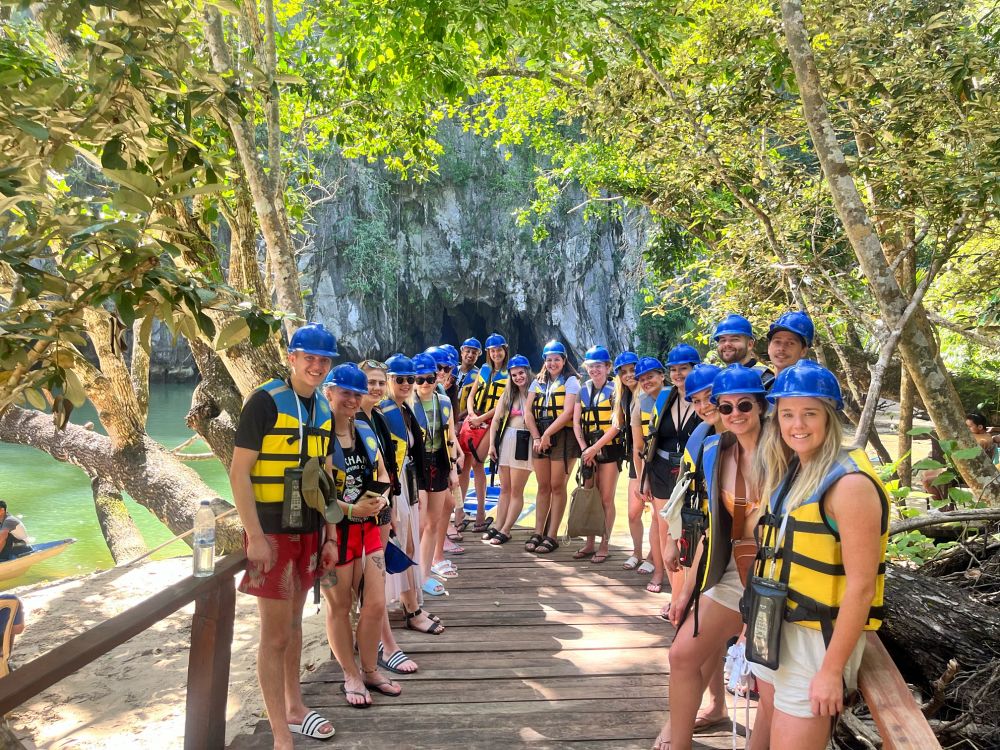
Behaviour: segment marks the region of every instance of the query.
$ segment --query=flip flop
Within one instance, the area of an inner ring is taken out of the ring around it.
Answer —
[[[456,531],[460,534],[465,531],[472,522],[472,519],[467,518],[463,518],[461,522],[454,524]]]
[[[330,738],[336,733],[333,724],[312,709],[303,719],[300,723],[288,723],[288,728],[290,732],[312,738],[323,740]],[[321,728],[326,724],[330,724],[330,730],[324,733]]]
[[[364,692],[346,690],[346,685],[342,683],[339,690],[345,695],[346,701],[349,706],[356,709],[366,709],[371,706],[370,695],[367,690]],[[368,702],[356,703],[352,703],[349,698],[350,695],[361,696],[367,698]]]
[[[449,555],[459,556],[465,553],[466,550],[462,547],[456,544],[452,543],[449,547],[448,543],[444,545],[444,552]]]
[[[488,517],[482,522],[477,522],[472,526],[473,533],[483,533],[491,526],[494,521],[494,517]]]
[[[577,551],[572,555],[572,559],[579,560],[594,555],[596,551],[594,549],[588,550],[584,550],[582,549]]]
[[[591,562],[594,564],[602,564],[607,560],[609,556],[607,553],[603,554],[597,553],[599,554],[594,554],[591,558]]]
[[[381,683],[372,683],[365,681],[365,686],[369,691],[373,691],[388,697],[398,697],[402,694],[402,690],[398,683],[394,683],[391,679],[386,678],[387,682]],[[399,692],[391,692],[386,689],[392,686],[399,688]]]
[[[662,589],[662,583],[655,583],[651,582],[646,585],[646,591],[653,593],[661,593]]]
[[[446,534],[446,538],[450,541],[455,543],[463,541],[463,535],[459,532],[451,532]]]
[[[384,654],[384,646],[379,644],[377,662],[378,666],[390,672],[403,675],[412,674],[418,671],[419,668],[407,671],[399,668],[402,664],[408,661],[413,661],[400,648],[386,658]]]
[[[697,716],[695,720],[693,728],[695,733],[704,732],[708,730],[730,724],[731,720],[728,716],[712,718],[701,716]]]
[[[627,570],[635,570],[639,563],[639,558],[634,555],[630,555],[622,565],[622,569]]]
[[[422,591],[429,596],[444,596],[447,592],[444,585],[432,578],[428,578],[424,583],[422,587]]]
[[[635,570],[636,573],[644,575],[649,575],[653,573],[656,567],[649,561],[645,559]]]

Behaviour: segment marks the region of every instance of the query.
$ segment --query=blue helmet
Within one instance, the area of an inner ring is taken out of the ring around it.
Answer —
[[[418,376],[432,374],[436,374],[437,370],[437,363],[435,359],[432,355],[425,353],[421,353],[416,355],[412,358],[415,374]]]
[[[344,363],[333,368],[327,376],[324,382],[325,386],[335,386],[351,392],[364,395],[368,395],[368,377],[355,363]]]
[[[611,364],[611,359],[610,354],[605,347],[597,345],[590,348],[585,352],[584,357],[583,364],[600,363]]]
[[[461,344],[461,348],[472,348],[481,351],[483,347],[479,340],[473,337],[465,339]]]
[[[550,355],[559,355],[565,359],[567,356],[567,352],[565,346],[559,341],[553,339],[545,344],[542,350],[542,358],[546,357]]]
[[[453,345],[449,344],[441,345],[441,349],[447,351],[450,355],[453,367],[457,367],[459,360],[459,354],[457,349]]]
[[[803,312],[795,311],[783,313],[770,327],[768,334],[768,341],[776,333],[782,330],[790,332],[797,335],[802,338],[806,346],[812,346],[815,332],[814,325],[809,315]]]
[[[721,370],[716,377],[712,385],[711,403],[718,404],[718,398],[724,395],[745,394],[749,395],[758,394],[765,394],[765,389],[762,382],[760,373],[756,370],[739,364],[733,364]]]
[[[741,335],[753,338],[753,333],[751,323],[744,317],[737,314],[730,314],[725,317],[717,326],[713,335],[713,340],[717,342],[722,335]]]
[[[432,357],[435,363],[435,370],[437,366],[455,367],[457,363],[453,362],[451,354],[443,347],[439,346],[435,346],[427,348],[424,353]]]
[[[523,355],[518,354],[512,357],[508,363],[508,370],[519,367],[522,368],[530,369],[530,363],[527,357]]]
[[[696,365],[701,362],[701,357],[698,351],[692,346],[685,344],[679,344],[669,351],[666,365],[669,367],[686,364]]]
[[[486,339],[485,344],[486,348],[501,347],[506,347],[507,343],[505,339],[501,334],[494,332]]]
[[[778,399],[784,397],[811,397],[831,400],[837,410],[842,410],[844,404],[841,390],[838,380],[832,372],[814,361],[807,359],[803,359],[795,364],[782,370],[776,378],[766,400],[775,405]]]
[[[665,373],[665,368],[661,361],[654,357],[643,357],[637,361],[635,369],[635,377],[638,378],[647,373],[653,371],[658,370],[662,373]]]
[[[710,364],[698,364],[694,368],[687,376],[685,380],[685,400],[691,403],[693,395],[701,391],[712,388],[715,379],[722,370],[720,367]]]
[[[616,375],[621,367],[629,365],[636,365],[639,361],[638,357],[634,352],[626,351],[620,354],[615,358],[613,366],[614,371]]]
[[[326,330],[322,323],[308,323],[295,331],[290,338],[288,352],[299,351],[310,354],[332,358],[338,356],[336,340],[333,334]]]
[[[408,376],[412,376],[416,374],[413,361],[401,353],[395,353],[386,360],[387,374],[391,375]]]

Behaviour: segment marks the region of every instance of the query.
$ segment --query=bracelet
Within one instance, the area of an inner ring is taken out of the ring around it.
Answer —
[[[349,519],[353,519],[353,504],[349,504],[348,507],[348,514],[347,514]]]

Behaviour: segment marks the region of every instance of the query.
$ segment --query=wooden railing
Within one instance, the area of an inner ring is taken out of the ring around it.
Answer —
[[[858,675],[858,687],[866,702],[882,738],[884,750],[940,750],[941,746],[901,675],[881,641],[874,632],[869,632],[861,665]]]
[[[184,750],[224,748],[226,715],[231,651],[235,613],[235,575],[245,567],[245,553],[232,553],[218,561],[211,577],[189,577],[169,587],[138,605],[108,620],[24,665],[0,681],[0,717],[18,707],[57,682],[83,667],[192,602],[196,602],[192,626],[188,669]]]

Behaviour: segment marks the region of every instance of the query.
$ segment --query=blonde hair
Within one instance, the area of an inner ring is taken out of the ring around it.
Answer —
[[[837,411],[828,399],[820,399],[827,417],[827,424],[824,439],[815,457],[800,468],[784,501],[784,510],[790,511],[795,509],[814,493],[836,460],[842,448],[843,432]],[[766,423],[754,457],[753,466],[753,481],[761,490],[762,502],[767,503],[786,477],[793,454],[781,436],[777,411]]]

